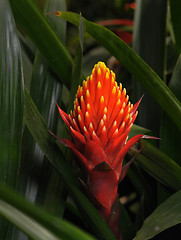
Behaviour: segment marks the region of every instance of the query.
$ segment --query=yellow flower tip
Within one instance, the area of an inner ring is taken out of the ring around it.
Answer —
[[[97,85],[97,87],[99,90],[102,86],[101,87],[101,82],[99,81]]]
[[[124,120],[124,122],[127,122],[130,117],[130,114],[127,114]]]
[[[107,114],[107,107],[105,107],[103,111],[104,114]]]
[[[122,108],[120,111],[121,116],[124,112],[124,109]]]
[[[107,117],[105,113],[103,116],[103,120],[106,121]]]
[[[96,65],[95,65],[92,71],[92,77],[95,73],[95,71]]]
[[[119,88],[117,88],[118,92],[118,97],[117,95],[118,99],[121,98],[121,92]]]
[[[126,105],[125,101],[122,106],[123,110],[124,109]]]
[[[94,130],[92,133],[92,136],[96,136],[96,134]]]
[[[86,111],[85,116],[87,118],[89,118],[89,114],[88,111]]]
[[[121,101],[120,98],[119,98],[116,104],[116,106],[120,106],[121,105]]]
[[[79,122],[83,120],[82,119],[80,115],[81,114],[78,114],[78,118]]]
[[[125,126],[125,121],[123,122],[122,123],[120,128],[124,128]]]
[[[102,132],[106,132],[106,127],[104,126],[102,130]]]
[[[77,108],[78,112],[82,111],[81,110],[79,105]]]
[[[86,96],[89,97],[90,97],[90,93],[88,89],[86,91]]]
[[[118,126],[117,125],[117,121],[114,121],[113,126],[114,127]]]
[[[93,75],[91,73],[89,80],[91,83],[93,79]]]
[[[99,76],[102,74],[101,70],[102,69],[98,68],[97,73]]]
[[[116,87],[114,86],[112,90],[112,91],[113,96],[116,92]]]
[[[90,110],[90,104],[88,102],[87,106],[87,110]]]
[[[85,126],[83,127],[84,131],[84,132],[88,132]]]
[[[100,125],[101,126],[105,125],[104,124],[103,118],[102,120],[101,118]]]
[[[116,84],[115,83],[115,78],[113,77],[112,76],[111,81],[112,85]]]
[[[122,91],[122,84],[120,82],[119,86],[119,90]]]
[[[126,89],[124,87],[123,91],[123,95],[126,96]]]
[[[83,80],[83,86],[86,90],[87,86],[87,81]]]
[[[131,112],[133,108],[133,104],[131,104],[130,109],[131,107]]]
[[[74,120],[72,120],[75,126],[76,122],[74,118],[72,119]]]
[[[109,76],[110,76],[107,70],[105,77],[106,80],[109,80]]]
[[[91,121],[89,125],[89,130],[90,132],[94,131],[93,125]]]
[[[80,99],[82,103],[84,101],[83,94]]]
[[[104,101],[104,96],[101,96],[100,100],[100,104],[101,102],[103,105]]]

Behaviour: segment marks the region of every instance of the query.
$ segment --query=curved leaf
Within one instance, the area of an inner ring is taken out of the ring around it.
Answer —
[[[87,32],[94,38],[103,46],[110,51],[111,54],[114,55],[127,70],[134,75],[134,76],[156,100],[166,112],[175,123],[181,131],[181,104],[175,96],[159,77],[135,52],[118,37],[114,33],[107,29],[92,22],[87,20],[84,18],[85,27]],[[79,15],[74,13],[68,12],[56,12],[57,15],[66,20],[78,26],[79,24]]]
[[[61,214],[64,208],[61,204],[60,184],[61,185],[57,172],[54,171],[36,142],[34,140],[29,132],[27,128],[25,128],[23,140],[23,144],[22,159],[19,184],[20,191],[27,195],[25,196],[33,202],[37,201],[41,204],[45,202],[45,197],[48,190],[48,186],[51,185],[51,195],[47,198],[46,205],[50,200],[52,205],[51,209],[57,213]],[[59,117],[56,105],[57,102],[60,102],[62,90],[62,84],[58,80],[57,76],[53,72],[48,65],[46,61],[39,51],[37,51],[34,63],[30,88],[30,92],[31,96],[44,119],[48,126],[51,131],[56,132],[57,128],[58,117]],[[66,28],[66,22],[55,17],[49,16],[48,15],[48,19],[61,39],[61,36],[65,42]],[[46,3],[45,13],[51,11],[57,8],[60,9],[66,5],[61,1],[51,0]],[[54,178],[54,183],[50,180]]]
[[[133,48],[145,62],[147,62],[160,77],[160,78],[164,79],[165,52],[165,41],[166,23],[167,1],[151,1],[139,0],[136,4],[135,14],[134,21],[134,27]],[[138,124],[151,130],[155,136],[159,136],[160,123],[161,111],[160,107],[155,100],[151,97],[140,83],[134,79],[134,95],[135,99],[139,99],[141,95],[145,94],[143,101],[139,108],[140,110],[137,119]]]
[[[72,59],[65,47],[60,40],[57,35],[51,27],[47,20],[35,3],[34,1],[30,0],[21,0],[13,1],[15,0],[10,0],[10,2],[15,18],[17,22],[33,41],[40,51],[46,58],[51,67],[55,72],[61,79],[68,88],[70,85],[71,73],[72,63]]]
[[[181,160],[180,153],[181,145],[180,136],[180,132],[177,131],[177,128],[171,119],[164,112],[162,119],[162,123],[161,127],[160,134],[163,140],[160,143],[160,149],[163,151],[181,166]],[[168,86],[170,88],[180,101],[181,101],[181,80],[180,82],[181,76],[181,55],[178,60],[174,70],[170,81]]]
[[[180,16],[181,2],[178,0],[173,0],[175,1],[170,1],[171,17],[172,22],[173,26],[173,27],[176,43],[177,48],[180,54],[181,51],[181,37],[180,28],[181,14]]]
[[[8,1],[2,0],[0,3],[0,21],[1,25],[0,44],[0,181],[10,185],[16,187],[21,155],[21,145],[23,126],[23,110],[24,106],[23,81],[23,74],[20,49],[19,42],[17,36],[15,24],[11,10]],[[5,222],[0,220],[0,226],[1,238],[5,240],[6,230]]]
[[[134,240],[140,240],[144,239],[145,240],[153,238],[155,236],[166,229],[171,227],[179,223],[181,223],[181,200],[180,202],[181,196],[181,191],[178,191],[170,197],[163,203],[157,207],[154,211],[144,222],[142,227],[138,232]]]
[[[65,240],[69,239],[70,240],[83,239],[88,240],[92,240],[96,239],[84,232],[77,227],[74,226],[68,222],[51,215],[45,211],[34,205],[33,205],[19,196],[10,189],[0,184],[0,214],[2,215],[14,224],[24,232],[30,237],[35,240],[58,240],[60,239]]]
[[[135,160],[143,169],[160,182],[162,183],[169,188],[174,189],[172,190],[177,190],[181,189],[181,167],[177,164],[165,154],[161,151],[148,142],[149,141],[140,140],[140,149],[142,149],[141,153],[138,155],[139,151],[135,148],[133,148],[128,152],[133,156],[137,155]]]

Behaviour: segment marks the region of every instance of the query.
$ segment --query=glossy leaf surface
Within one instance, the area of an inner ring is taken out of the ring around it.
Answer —
[[[180,28],[181,14],[180,16],[181,2],[178,0],[173,0],[175,1],[170,1],[171,15],[171,16],[173,27],[176,43],[177,48],[180,54],[181,50],[181,37]]]
[[[156,100],[166,112],[172,119],[181,131],[181,104],[175,96],[152,69],[127,45],[113,33],[109,30],[90,21],[84,19],[85,26],[88,33],[102,45],[109,50],[111,54],[115,56],[126,69],[135,77]],[[74,13],[68,12],[62,12],[56,14],[64,19],[78,26],[79,22],[79,15]]]
[[[161,79],[164,79],[165,49],[165,41],[166,23],[167,1],[163,0],[159,1],[155,0],[139,0],[136,4],[134,19],[134,27],[133,48],[143,60],[151,66],[155,72],[159,75]],[[154,99],[150,95],[140,83],[134,79],[134,96],[136,100],[145,93],[144,98],[141,105],[140,104],[138,119],[138,124],[151,130],[153,134],[159,136],[160,118],[161,114],[160,107]],[[149,47],[147,46],[149,41]],[[154,118],[151,117],[154,115]]]
[[[70,55],[60,40],[55,32],[50,25],[47,20],[34,1],[28,0],[27,1],[21,0],[13,1],[15,0],[10,0],[10,2],[15,19],[17,22],[28,35],[39,49],[43,56],[45,56],[47,60],[51,67],[55,72],[61,79],[65,84],[65,85],[69,87],[71,75],[72,61]]]
[[[68,239],[72,240],[79,239],[91,240],[95,239],[78,228],[74,226],[66,221],[59,218],[57,218],[43,210],[25,200],[19,196],[10,189],[5,187],[0,183],[0,214],[6,218],[14,224],[19,228],[23,230],[27,235],[33,239],[38,240],[53,240],[64,239],[64,240]]]
[[[177,128],[171,119],[164,113],[163,116],[161,128],[161,137],[164,139],[160,142],[160,146],[161,150],[165,152],[169,156],[176,162],[181,166],[181,162],[180,151],[181,147],[180,134],[177,130]],[[180,101],[181,99],[181,80],[180,82],[181,76],[181,55],[178,60],[172,75],[171,79],[169,83],[169,87],[177,97]]]
[[[167,186],[168,187],[174,190],[179,190],[181,187],[181,167],[177,164],[165,154],[151,144],[146,141],[142,140],[141,139],[140,149],[142,149],[141,153],[136,157],[135,161],[147,172],[160,182]],[[138,150],[134,148],[130,149],[130,154],[134,156],[136,154],[138,154]]]
[[[20,164],[21,152],[21,145],[23,126],[23,109],[24,97],[23,90],[24,86],[23,79],[23,74],[21,58],[20,48],[18,39],[14,20],[8,0],[2,0],[0,3],[0,21],[1,25],[0,44],[0,181],[12,186],[12,187],[16,188],[18,173]],[[4,240],[7,232],[7,225],[1,217],[0,222],[0,228],[1,238]]]
[[[179,223],[181,223],[181,200],[180,202],[181,195],[181,191],[178,191],[169,198],[163,203],[157,207],[151,215],[145,220],[143,225],[141,229],[138,232],[134,240],[140,240],[144,239],[145,240],[153,238],[153,237],[166,229],[171,227]]]

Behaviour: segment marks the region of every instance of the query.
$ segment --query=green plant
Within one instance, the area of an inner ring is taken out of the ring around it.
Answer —
[[[139,107],[139,118],[129,134],[130,138],[138,134],[147,134],[162,138],[158,141],[150,140],[140,140],[138,144],[134,145],[124,159],[125,164],[134,158],[125,180],[121,183],[118,191],[121,200],[120,204],[121,212],[120,226],[122,234],[124,240],[135,239],[177,239],[173,233],[179,236],[179,225],[181,221],[180,190],[181,186],[180,147],[181,113],[180,56],[181,45],[179,28],[181,3],[177,1],[136,1],[136,9],[129,9],[126,1],[115,1],[110,5],[105,0],[107,18],[113,18],[119,14],[134,21],[134,29],[129,26],[120,27],[121,31],[133,32],[133,42],[130,47],[110,30],[95,23],[97,19],[93,14],[91,21],[86,19],[86,12],[81,15],[71,12],[63,12],[67,9],[65,1],[49,0],[45,1],[1,0],[0,5],[0,25],[1,29],[0,42],[0,158],[0,227],[1,239],[71,239],[115,239],[114,235],[96,209],[84,194],[79,179],[81,175],[78,168],[74,166],[72,154],[64,147],[58,144],[49,131],[54,133],[61,138],[68,138],[63,121],[58,117],[57,102],[67,114],[72,108],[75,94],[79,85],[87,76],[97,61],[107,61],[110,68],[116,66],[117,81],[122,83],[127,89],[131,98],[131,102],[137,102],[144,93],[145,95]],[[40,10],[38,5],[45,10]],[[67,26],[67,21],[72,24]]]

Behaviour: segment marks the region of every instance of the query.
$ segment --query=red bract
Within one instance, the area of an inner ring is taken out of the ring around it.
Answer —
[[[125,88],[122,89],[122,84],[118,85],[115,79],[115,74],[107,68],[103,62],[99,62],[94,67],[92,74],[83,81],[83,85],[78,87],[78,90],[75,98],[73,111],[68,115],[58,107],[61,116],[68,128],[71,136],[71,141],[64,139],[59,140],[62,142],[72,150],[75,155],[79,165],[85,174],[86,178],[84,185],[99,211],[107,222],[109,222],[113,206],[117,196],[117,188],[119,183],[124,177],[130,164],[125,165],[122,169],[123,159],[130,148],[140,139],[144,137],[143,135],[137,135],[127,141],[129,133],[138,113],[137,109],[141,100],[138,101],[135,105],[131,104]]]

